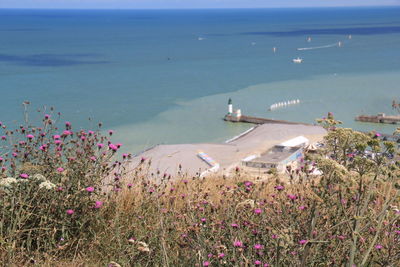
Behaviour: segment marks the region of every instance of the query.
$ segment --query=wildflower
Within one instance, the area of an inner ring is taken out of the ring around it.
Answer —
[[[12,155],[13,157],[17,157],[19,155],[15,152],[13,152]]]
[[[239,225],[235,223],[233,223],[232,222],[231,227],[235,228],[239,228]]]
[[[59,187],[58,186],[57,191],[63,191],[65,189],[63,187]]]
[[[206,218],[201,218],[201,222],[205,223],[206,222]]]
[[[127,186],[128,188],[132,188],[133,186],[133,184],[132,183],[128,183]]]
[[[143,163],[146,159],[147,158],[143,157],[141,159],[141,163]]]
[[[347,237],[344,237],[346,236],[340,235],[336,237],[339,238],[337,239],[343,240]]]
[[[267,263],[266,264],[265,262],[264,267],[269,267],[271,265]]]
[[[51,116],[48,114],[46,114],[44,115],[45,119],[49,119]]]
[[[127,153],[123,153],[122,155],[123,159],[125,159],[129,156],[128,155]]]
[[[278,237],[278,235],[274,234],[272,234],[271,238],[273,239],[277,239]]]
[[[292,200],[296,200],[297,198],[297,196],[292,194],[288,194],[287,197]]]
[[[21,173],[23,174],[20,174],[20,178],[26,179],[29,178],[29,175],[25,173]]]
[[[257,260],[253,263],[256,265],[261,265],[263,263],[261,261]]]
[[[234,241],[233,245],[235,246],[233,247],[242,247],[243,245],[244,244],[240,241],[236,241],[238,240]]]
[[[378,243],[375,247],[375,249],[379,250],[383,248],[383,246],[379,244]]]
[[[57,167],[57,172],[62,173],[64,170],[64,168],[60,167],[58,169]]]
[[[97,147],[100,149],[104,147],[104,144],[100,143],[99,144],[98,142]]]
[[[258,208],[254,210],[254,213],[257,214],[261,214],[262,213],[262,209]]]
[[[304,206],[300,206],[299,209],[301,210],[305,210],[307,208]]]
[[[188,183],[188,179],[187,181],[186,179],[182,181],[185,185],[186,184]]]
[[[139,241],[138,243],[137,241],[138,245],[138,250],[142,252],[150,252],[150,250],[147,244],[144,242]]]
[[[6,178],[0,179],[0,187],[10,187],[13,183],[17,183],[18,182],[15,178],[11,177]]]
[[[280,191],[284,190],[284,186],[280,185],[276,186],[275,185],[275,189],[279,191]]]
[[[86,187],[85,191],[86,190],[88,192],[94,192],[94,187]]]
[[[66,127],[70,127],[71,125],[72,124],[68,121],[66,121],[65,124]]]
[[[56,187],[56,185],[48,181],[43,181],[45,182],[41,182],[39,185],[40,190],[42,188],[44,188],[50,190]]]
[[[1,136],[2,141],[3,140],[6,140],[7,139],[6,136]]]
[[[95,204],[94,208],[97,209],[101,208],[103,206],[103,202],[101,201],[96,201]]]
[[[249,187],[253,185],[253,183],[249,181],[246,181],[245,184],[246,187]]]
[[[209,255],[208,253],[208,258],[212,258],[213,256],[214,255],[210,253]]]
[[[72,215],[76,212],[72,209],[69,209],[65,212],[69,215]]]
[[[208,261],[204,261],[203,264],[203,266],[209,266],[210,264],[210,262]]]
[[[72,132],[68,130],[64,130],[63,133],[63,135],[67,136],[72,135]]]
[[[223,253],[219,253],[218,256],[218,258],[222,258],[226,255]]]
[[[118,148],[117,146],[113,144],[109,144],[109,149],[115,152],[119,149]]]
[[[113,130],[109,130],[108,132],[110,136],[112,136],[114,132]]]
[[[0,162],[2,162],[4,160],[1,156],[0,158]]]
[[[27,137],[27,138],[31,140],[35,137],[31,134],[29,134],[25,136]]]
[[[263,249],[263,245],[259,244],[255,244],[254,247],[254,249],[258,250]]]
[[[300,245],[304,245],[308,243],[308,240],[300,240],[299,243]]]
[[[95,161],[96,161],[96,157],[95,156],[91,156],[90,159],[90,160]]]
[[[53,138],[55,140],[57,140],[61,138],[61,136],[59,135],[54,135]]]

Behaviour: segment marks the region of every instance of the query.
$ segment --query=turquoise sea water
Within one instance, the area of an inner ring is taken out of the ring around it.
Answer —
[[[212,142],[225,140],[247,129],[250,125],[224,123],[221,119],[226,112],[227,99],[231,96],[236,107],[246,114],[272,118],[311,122],[331,111],[347,126],[362,130],[375,130],[391,133],[395,126],[357,123],[352,118],[361,113],[374,114],[380,112],[392,113],[391,102],[393,98],[400,100],[400,8],[381,8],[279,9],[239,10],[177,10],[159,11],[130,10],[126,11],[64,10],[0,10],[0,120],[7,123],[22,120],[20,104],[25,100],[32,101],[32,107],[53,106],[63,113],[63,119],[72,121],[76,127],[89,128],[99,120],[107,127],[116,130],[116,139],[124,143],[125,150],[136,152],[158,143]],[[269,112],[268,108],[272,103],[299,98],[302,104]],[[344,46],[298,51],[299,47],[316,47],[334,44],[340,41]],[[294,64],[290,61],[297,56],[304,58],[303,64]],[[93,122],[86,121],[89,116]],[[276,54],[271,50],[277,48]]]

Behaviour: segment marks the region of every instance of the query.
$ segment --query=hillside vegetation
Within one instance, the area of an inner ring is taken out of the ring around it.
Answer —
[[[306,155],[298,169],[287,171],[288,180],[276,174],[271,174],[265,179],[247,177],[238,167],[232,177],[217,176],[204,178],[188,177],[181,173],[174,178],[162,173],[149,173],[150,160],[144,158],[134,171],[127,172],[123,166],[129,163],[130,155],[120,155],[121,161],[115,158],[120,145],[110,142],[111,131],[104,137],[98,129],[92,131],[74,130],[70,122],[60,123],[57,113],[43,114],[42,126],[32,127],[27,120],[17,129],[12,130],[2,125],[0,164],[0,262],[5,266],[41,265],[48,266],[400,266],[400,205],[399,164],[391,156],[397,154],[397,144],[380,140],[376,134],[369,135],[339,127],[332,114],[318,121],[329,130],[325,140],[325,148],[316,154]],[[323,172],[321,176],[311,175],[316,167]],[[154,176],[161,176],[162,183],[155,183]],[[106,186],[103,181],[111,181]]]

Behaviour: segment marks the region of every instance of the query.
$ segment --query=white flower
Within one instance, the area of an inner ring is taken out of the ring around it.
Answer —
[[[6,177],[8,178],[0,179],[0,186],[3,187],[12,187],[10,186],[14,183],[17,183],[18,182],[17,179],[16,179],[12,177]]]
[[[46,177],[45,177],[41,174],[34,174],[32,178],[39,181],[46,181]]]
[[[45,181],[39,184],[39,188],[44,188],[50,190],[56,187],[56,185],[48,181]]]

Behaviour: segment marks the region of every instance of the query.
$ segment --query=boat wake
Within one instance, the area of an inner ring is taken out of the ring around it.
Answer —
[[[324,48],[339,47],[341,46],[341,43],[339,42],[336,43],[322,46],[311,47],[299,48],[296,49],[300,51],[307,50],[322,49]]]

